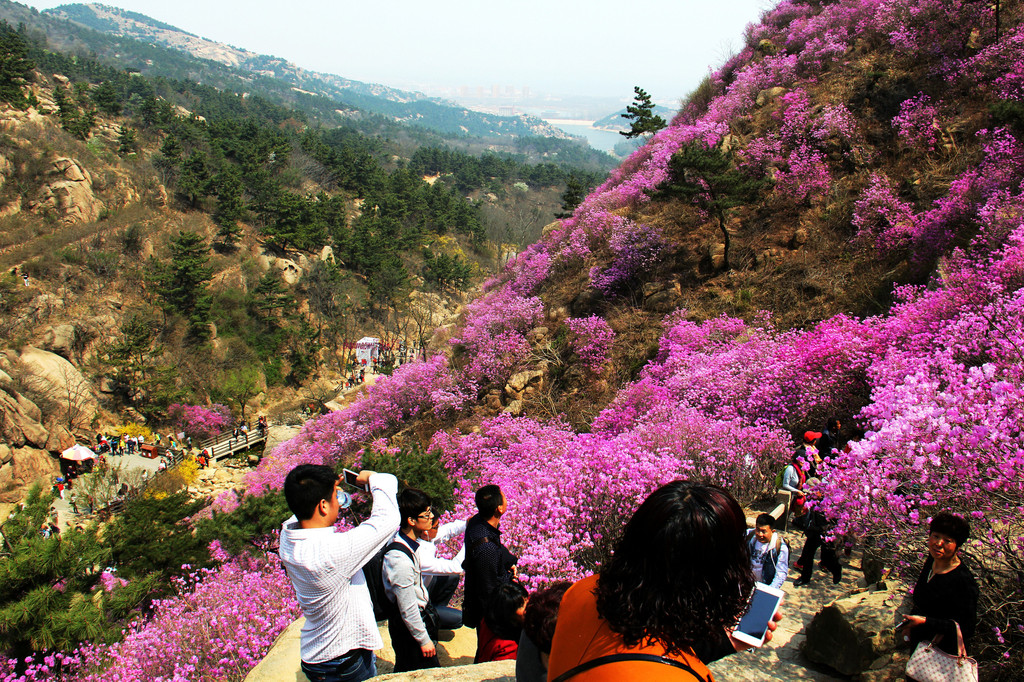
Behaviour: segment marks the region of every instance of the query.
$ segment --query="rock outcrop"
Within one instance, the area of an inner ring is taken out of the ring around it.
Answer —
[[[12,503],[20,501],[24,497],[26,489],[37,483],[47,489],[55,477],[60,475],[60,467],[58,459],[45,450],[34,448],[12,448],[10,461],[0,466],[0,503]]]
[[[808,660],[824,664],[845,675],[857,675],[873,669],[885,668],[888,664],[895,646],[893,631],[895,621],[894,608],[891,602],[893,595],[883,584],[873,589],[866,589],[833,601],[818,612],[807,627],[807,636],[803,651]]]
[[[64,224],[86,223],[97,220],[103,207],[103,202],[94,195],[92,176],[76,160],[65,157],[54,159],[53,166],[57,179],[44,186],[42,197],[35,207],[48,207],[56,212]]]
[[[18,366],[26,380],[34,384],[37,390],[50,396],[66,409],[74,409],[82,414],[83,419],[89,419],[97,410],[97,401],[93,395],[91,385],[73,364],[59,355],[34,347],[25,347],[18,357]]]

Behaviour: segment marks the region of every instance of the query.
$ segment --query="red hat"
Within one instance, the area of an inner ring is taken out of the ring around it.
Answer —
[[[805,443],[810,443],[822,437],[822,433],[818,432],[808,431],[803,434],[803,439]]]

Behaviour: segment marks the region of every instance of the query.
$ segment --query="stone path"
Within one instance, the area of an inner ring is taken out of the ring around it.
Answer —
[[[840,552],[840,560],[843,565],[843,575],[840,584],[833,584],[831,574],[817,566],[821,556],[819,551],[815,558],[815,569],[811,584],[797,588],[794,584],[800,573],[792,567],[783,588],[785,596],[781,609],[783,617],[771,641],[761,648],[727,657],[709,666],[718,680],[759,682],[766,679],[793,680],[837,680],[848,679],[806,659],[801,652],[806,636],[806,627],[823,606],[859,587],[863,587],[859,548],[855,548],[852,557],[845,557]],[[790,544],[790,565],[799,558],[805,539],[803,533],[792,527],[785,535]]]
[[[115,467],[121,466],[126,470],[141,470],[147,472],[151,475],[158,470],[160,460],[143,457],[137,454],[119,456],[106,454],[106,459]],[[58,526],[63,529],[72,526],[77,523],[81,515],[74,512],[70,503],[70,496],[74,489],[65,491],[65,498],[56,497],[52,505],[56,511],[58,518]],[[84,506],[80,506],[80,511]]]
[[[784,680],[840,680],[847,679],[805,659],[801,652],[807,626],[816,613],[828,603],[862,586],[859,551],[855,550],[851,558],[839,556],[844,568],[841,583],[834,585],[830,574],[816,566],[812,584],[798,588],[793,585],[799,573],[791,569],[783,590],[786,595],[782,608],[783,618],[771,642],[761,648],[727,657],[709,666],[718,681],[760,682],[767,679]],[[378,653],[378,671],[382,680],[463,681],[514,681],[514,664],[503,662],[494,669],[471,665],[475,651],[476,641],[475,631],[464,627],[449,634],[443,633],[438,646],[439,658],[446,669],[389,675],[393,665],[393,655],[385,626],[380,633],[386,646]],[[273,682],[279,680],[306,682],[299,668],[299,631],[304,620],[300,619],[284,632],[263,662],[246,677],[246,682]],[[792,528],[786,535],[791,545],[791,563],[798,558],[804,543],[803,533]]]

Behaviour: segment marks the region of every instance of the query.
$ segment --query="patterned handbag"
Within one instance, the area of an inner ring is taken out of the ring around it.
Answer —
[[[906,671],[907,676],[919,682],[978,682],[978,666],[975,660],[967,656],[964,640],[959,624],[955,622],[958,641],[958,655],[947,654],[935,645],[942,635],[938,635],[929,642],[923,641],[918,644],[907,664]]]

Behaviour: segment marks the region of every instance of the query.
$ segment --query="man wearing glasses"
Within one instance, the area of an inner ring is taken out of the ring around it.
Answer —
[[[338,489],[339,477],[329,466],[305,464],[296,467],[287,475],[284,486],[286,500],[293,515],[282,526],[279,552],[306,620],[301,632],[301,668],[311,682],[360,682],[377,675],[373,651],[383,646],[376,624],[369,592],[361,569],[394,535],[400,521],[396,498],[397,480],[394,476],[365,470],[359,473],[356,483],[369,486],[373,499],[372,514],[365,522],[346,532],[336,532],[334,526],[342,506],[347,506],[348,496]]]
[[[419,536],[432,528],[431,498],[423,491],[406,487],[399,496],[398,502],[401,519],[400,531],[385,553],[383,565],[383,582],[387,596],[397,605],[388,621],[388,628],[395,654],[395,673],[439,667],[435,645],[438,627],[437,613],[430,601],[428,592],[423,582],[420,562],[417,552],[420,543]]]

